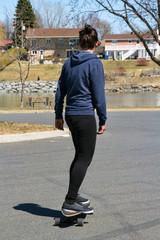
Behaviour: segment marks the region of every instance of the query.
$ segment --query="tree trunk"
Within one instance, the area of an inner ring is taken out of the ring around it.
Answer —
[[[157,25],[158,29],[158,33],[160,34],[160,0],[157,0],[158,12],[158,27]]]
[[[24,82],[22,82],[21,95],[21,108],[25,107],[24,106]]]

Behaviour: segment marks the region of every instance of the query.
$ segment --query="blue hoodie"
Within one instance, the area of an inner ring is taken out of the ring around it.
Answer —
[[[62,119],[63,108],[64,98],[66,95],[66,104],[65,115],[94,115],[94,109],[96,109],[99,120],[99,125],[105,125],[106,118],[106,103],[104,87],[104,73],[103,66],[101,62],[96,55],[88,51],[80,51],[73,53],[71,57],[67,59],[62,68],[60,79],[59,77],[57,92],[56,91],[55,107],[56,119]]]

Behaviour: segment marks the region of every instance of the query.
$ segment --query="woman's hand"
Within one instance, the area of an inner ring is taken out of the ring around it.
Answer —
[[[106,129],[106,126],[104,124],[103,126],[99,126],[99,130],[98,130],[97,134],[103,134]]]
[[[55,122],[55,127],[60,130],[64,130],[63,127],[64,123],[63,119],[56,119]]]

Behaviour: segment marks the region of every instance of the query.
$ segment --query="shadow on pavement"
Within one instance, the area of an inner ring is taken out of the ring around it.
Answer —
[[[57,218],[61,218],[61,224],[59,226],[60,228],[64,228],[75,225],[76,223],[76,218],[71,219],[73,220],[67,219],[62,215],[61,211],[42,207],[40,205],[32,203],[23,203],[13,207],[14,208],[12,209],[19,210],[30,213],[31,214],[41,216],[48,217]],[[80,217],[85,218],[85,215],[83,214],[81,215],[78,216]],[[87,223],[86,221],[85,223]]]
[[[40,206],[40,205],[32,203],[24,203],[13,207],[15,210],[19,210],[30,213],[34,215],[49,217],[58,218],[56,217],[60,217],[62,216],[61,211],[49,209],[50,208],[45,208]]]

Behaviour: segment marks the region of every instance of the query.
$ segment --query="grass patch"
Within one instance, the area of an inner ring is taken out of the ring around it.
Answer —
[[[106,86],[106,88],[112,89],[113,88],[114,89],[122,87],[122,85],[127,84],[137,85],[142,86],[160,86],[160,76],[156,76],[148,77],[150,76],[140,77],[140,75],[142,71],[154,69],[154,68],[159,69],[159,66],[154,63],[153,61],[149,60],[147,62],[148,66],[138,66],[138,60],[130,60],[120,61],[122,60],[116,61],[108,61],[102,60],[103,65],[105,74]]]
[[[27,81],[36,81],[39,75],[40,80],[45,81],[49,81],[58,80],[60,76],[62,67],[62,65],[52,64],[41,64],[37,65],[31,65],[30,68],[30,72]],[[122,60],[116,61],[110,61],[102,60],[103,65],[104,67],[104,71],[105,73],[112,72],[118,72],[123,69],[126,72],[138,72],[138,74],[143,70],[149,69],[154,67],[158,68],[158,67],[152,60],[148,61],[148,65],[146,66],[137,66],[138,63],[137,60],[130,60],[120,61]],[[0,81],[20,81],[18,62],[14,62],[11,64],[2,71],[0,73]],[[23,65],[23,69],[24,75],[27,68],[27,66],[24,60]]]
[[[39,124],[23,123],[10,122],[0,121],[0,135],[15,134],[27,133],[34,132],[38,132],[49,131],[56,130],[56,128],[52,126],[41,125]]]
[[[28,81],[35,81],[39,78],[38,77],[43,81],[49,81],[58,80],[61,72],[62,67],[61,65],[53,64],[52,65],[48,64],[41,64],[37,65],[31,65],[30,68],[29,76],[27,80]],[[11,64],[6,68],[2,71],[0,73],[0,81],[20,81],[20,76],[18,63],[16,62],[14,62]],[[25,61],[23,61],[22,64],[22,69],[24,76],[27,70],[27,65]]]
[[[137,72],[144,70],[156,67],[157,68],[158,68],[160,67],[153,62],[154,61],[148,60],[148,65],[146,66],[138,66],[138,61],[136,60],[126,60],[110,61],[102,60],[103,66],[104,68],[104,72],[113,71],[118,71],[120,67],[123,67],[124,68],[126,72],[130,72],[139,71]]]

